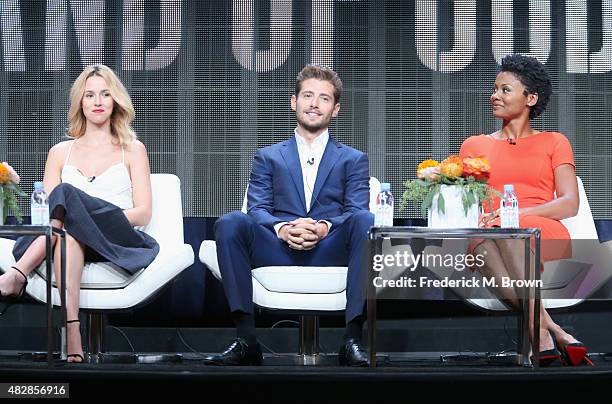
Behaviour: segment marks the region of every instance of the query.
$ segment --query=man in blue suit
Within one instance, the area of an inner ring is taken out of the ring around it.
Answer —
[[[330,137],[328,129],[330,122],[339,112],[342,83],[337,74],[330,69],[308,64],[297,76],[295,94],[291,98],[291,107],[296,113],[297,127],[289,140],[258,150],[255,155],[248,187],[248,214],[232,212],[221,217],[215,224],[215,236],[217,243],[217,255],[225,292],[237,330],[237,337],[224,353],[207,358],[210,363],[233,365],[262,364],[262,354],[256,338],[253,314],[251,269],[256,267],[301,265],[322,266],[348,266],[346,295],[347,299],[345,340],[340,349],[340,363],[352,366],[366,366],[367,355],[361,344],[361,337],[365,306],[366,248],[367,233],[375,220],[369,210],[369,186],[368,159],[366,154],[342,144]]]

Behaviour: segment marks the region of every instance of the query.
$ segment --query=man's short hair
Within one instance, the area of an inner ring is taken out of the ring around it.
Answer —
[[[308,64],[299,72],[296,78],[295,95],[298,96],[302,86],[302,82],[309,79],[316,79],[330,82],[334,88],[334,103],[338,103],[342,92],[342,82],[337,73],[328,67],[312,64]]]

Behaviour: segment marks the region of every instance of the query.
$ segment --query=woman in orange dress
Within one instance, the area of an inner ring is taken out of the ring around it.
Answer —
[[[502,193],[504,184],[513,184],[519,202],[520,228],[540,228],[542,240],[541,259],[547,261],[571,257],[571,246],[569,232],[559,220],[577,215],[579,203],[578,190],[573,155],[570,143],[562,133],[534,130],[530,121],[544,112],[552,91],[550,79],[543,65],[534,58],[515,54],[503,58],[491,97],[493,114],[497,118],[502,120],[502,129],[489,135],[472,136],[463,142],[460,153],[461,157],[486,157],[491,164],[491,175],[488,183],[498,191]],[[541,304],[539,336],[541,346],[533,348],[540,350],[540,365],[549,365],[557,361],[575,365],[588,361],[586,347],[556,324]],[[485,265],[481,270],[485,276],[497,278],[500,285],[500,278],[524,279],[524,249],[522,240],[499,239],[495,240],[480,240],[474,250],[478,254],[485,254]],[[499,198],[495,199],[493,212],[487,212],[481,216],[481,227],[499,226]],[[498,287],[495,292],[513,307],[520,307],[520,302],[514,289]],[[533,314],[530,322],[533,337]],[[533,313],[533,301],[530,301],[531,313]]]

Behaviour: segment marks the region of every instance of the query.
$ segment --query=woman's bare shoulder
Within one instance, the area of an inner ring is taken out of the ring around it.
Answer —
[[[51,147],[49,151],[49,157],[56,158],[61,158],[66,156],[71,145],[74,141],[75,140],[67,140],[58,143]]]
[[[60,151],[65,150],[67,151],[70,146],[75,140],[74,139],[70,139],[68,140],[62,141],[52,146],[50,150],[56,151]]]
[[[141,154],[143,153],[147,154],[147,150],[145,146],[141,141],[136,139],[137,140],[133,140],[126,148],[126,151],[135,155]]]
[[[147,150],[145,146],[141,141],[137,140],[133,140],[125,149],[126,153],[125,155],[126,159],[126,163],[129,167],[136,166],[141,166],[148,165],[148,155]]]

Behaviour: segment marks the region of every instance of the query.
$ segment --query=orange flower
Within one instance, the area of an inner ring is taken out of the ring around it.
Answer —
[[[4,164],[0,163],[0,185],[4,185],[9,183],[10,179],[10,174],[8,169]]]
[[[439,166],[440,163],[435,160],[429,159],[422,162],[418,165],[417,172],[417,176],[418,178],[422,178],[422,171],[430,167],[435,167]]]
[[[445,176],[451,178],[456,178],[461,176],[463,172],[463,161],[459,156],[453,155],[444,160],[441,164],[441,173]]]
[[[467,158],[463,159],[463,176],[466,177],[473,176],[476,181],[485,181],[489,179],[491,169],[490,164],[487,159],[483,157],[477,158]]]
[[[16,172],[8,163],[4,162],[0,162],[0,185],[4,185],[10,183],[19,184],[20,180],[19,176]]]

